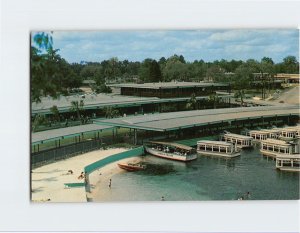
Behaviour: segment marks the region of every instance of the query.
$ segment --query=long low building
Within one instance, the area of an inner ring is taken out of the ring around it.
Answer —
[[[133,84],[135,83],[129,84],[127,83],[110,85],[111,87],[120,88],[121,95],[133,96],[148,97],[169,98],[190,97],[193,92],[197,96],[204,96],[212,94],[218,91],[223,91],[230,92],[230,85],[225,83],[215,83],[193,82],[176,82],[173,81],[171,82],[146,83],[140,84]]]
[[[282,107],[274,106],[264,106],[262,107],[251,107],[233,108],[221,109],[201,110],[178,112],[156,114],[139,116],[119,118],[107,120],[96,120],[95,123],[97,124],[137,129],[160,131],[170,131],[204,125],[225,122],[229,122],[237,120],[257,119],[257,118],[281,116],[287,116],[291,115],[295,116],[299,116],[299,106],[280,106]]]
[[[75,96],[62,97],[58,99],[47,98],[47,97],[42,98],[40,103],[32,103],[31,108],[32,108],[31,115],[33,116],[37,114],[52,114],[51,109],[54,105],[57,107],[60,113],[70,112],[71,110],[72,101],[78,101],[83,100],[84,104],[83,109],[88,110],[93,110],[102,109],[106,107],[120,108],[139,107],[161,104],[166,103],[181,103],[185,102],[190,99],[190,97],[176,98],[168,98],[162,99],[155,97],[141,97],[127,96],[108,94],[99,94],[95,95],[89,94],[90,95],[79,96],[81,95]],[[225,102],[230,102],[231,95],[223,93],[222,96],[220,93],[219,97]],[[208,96],[201,96],[195,98],[198,100],[203,100],[208,98]]]
[[[186,111],[166,113],[159,113],[144,115],[106,119],[96,119],[93,124],[46,131],[32,134],[32,165],[37,166],[48,162],[66,158],[68,156],[72,156],[92,150],[99,149],[102,145],[121,142],[137,144],[141,144],[147,140],[160,139],[168,139],[172,141],[182,139],[193,139],[205,136],[215,136],[227,129],[233,132],[239,131],[244,128],[267,127],[273,125],[280,126],[285,125],[294,125],[299,122],[299,106],[265,106],[261,107],[253,107],[231,108],[203,110]],[[118,128],[127,128],[127,130],[123,129]],[[107,129],[107,132],[103,131]]]
[[[74,137],[80,135],[84,133],[101,131],[104,130],[110,129],[114,128],[110,126],[105,126],[92,124],[88,124],[86,125],[82,125],[70,127],[56,129],[38,132],[36,132],[31,134],[31,139],[32,145],[45,142],[50,140],[54,140],[61,139],[69,137]]]

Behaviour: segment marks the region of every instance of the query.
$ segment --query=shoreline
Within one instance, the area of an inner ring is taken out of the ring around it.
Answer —
[[[128,158],[117,161],[109,164],[104,167],[98,169],[89,175],[90,182],[91,188],[91,192],[87,192],[87,198],[89,202],[98,202],[115,201],[110,199],[109,191],[112,190],[108,187],[109,183],[109,180],[112,179],[112,189],[114,185],[113,180],[113,176],[120,174],[128,172],[124,170],[120,168],[119,168],[117,164],[121,162],[124,163],[138,163],[142,161],[141,157],[130,157],[132,158]]]
[[[66,188],[64,184],[67,183],[84,183],[84,179],[78,179],[78,177],[84,169],[84,167],[99,160],[121,152],[129,150],[125,148],[111,148],[106,150],[98,150],[75,156],[74,157],[48,164],[32,170],[31,185],[31,202],[87,202],[87,196],[90,194],[85,191],[85,186],[82,186],[74,188]],[[95,177],[100,176],[97,170],[90,174],[90,184],[93,184]],[[117,163],[116,162],[99,169],[106,174],[110,167]],[[135,158],[128,158],[120,161],[131,160]],[[73,171],[73,174],[68,174],[69,169]]]

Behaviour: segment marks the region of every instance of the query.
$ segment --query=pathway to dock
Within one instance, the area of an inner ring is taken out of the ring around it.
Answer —
[[[291,104],[298,105],[300,104],[300,99],[299,101],[300,95],[300,87],[299,85],[295,87],[294,87],[287,91],[282,93],[282,95],[277,99],[270,102],[276,102],[278,103],[282,101],[287,104]]]

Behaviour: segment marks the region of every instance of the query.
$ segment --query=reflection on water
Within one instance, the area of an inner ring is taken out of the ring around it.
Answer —
[[[117,187],[110,200],[126,200],[135,201],[160,200],[161,196],[165,196],[165,200],[178,200],[182,201],[201,200],[236,200],[241,197],[253,200],[276,200],[299,199],[299,173],[293,173],[280,171],[275,169],[275,160],[263,157],[259,152],[258,148],[242,150],[241,156],[232,159],[216,157],[202,156],[199,155],[197,160],[186,163],[158,158],[151,155],[142,156],[142,164],[147,166],[145,170],[137,172],[127,172],[118,174],[113,177],[114,183]],[[248,191],[251,195],[246,195]]]
[[[176,171],[173,164],[163,164],[155,163],[145,162],[140,163],[143,165],[146,165],[146,169],[141,171],[138,173],[137,174],[143,175],[147,175],[154,176],[161,175],[159,176],[166,175],[172,173],[173,173]]]

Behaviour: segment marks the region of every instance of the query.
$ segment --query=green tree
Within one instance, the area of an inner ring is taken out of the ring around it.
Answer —
[[[299,73],[299,63],[296,58],[295,56],[288,56],[283,59],[283,64],[285,73]]]
[[[52,49],[53,42],[52,31],[51,33],[43,32],[39,32],[32,35],[33,39],[33,42],[37,45],[39,49],[46,49],[44,50]]]
[[[53,115],[55,120],[59,122],[60,120],[60,114],[57,106],[55,105],[53,105],[50,109],[50,110]]]
[[[162,81],[162,76],[159,64],[155,61],[157,60],[153,60],[151,63],[149,71],[149,81],[152,82],[157,82]]]
[[[262,99],[265,99],[266,89],[267,87],[270,94],[271,85],[271,81],[272,79],[274,85],[274,78],[275,72],[274,63],[272,59],[267,57],[263,57],[265,58],[262,58],[260,64],[258,65],[258,69],[260,73],[261,84],[262,88]]]
[[[244,89],[249,89],[254,78],[254,73],[256,73],[258,69],[258,62],[254,60],[248,60],[247,62],[241,65],[235,70],[234,81],[233,86],[235,90],[235,98],[240,98],[241,104],[242,107],[244,103],[245,93]]]
[[[244,90],[237,90],[234,95],[234,97],[238,99],[239,97],[241,104],[241,106],[244,106],[244,102],[245,94]]]
[[[118,64],[119,66],[118,58],[116,57],[111,58],[108,62],[108,66],[105,68],[104,73],[109,80],[115,79],[120,73],[120,72]]]
[[[192,93],[192,94],[189,100],[187,101],[186,108],[190,110],[196,110],[197,108],[197,99],[195,93]]]
[[[151,78],[150,77],[150,68],[153,61],[152,59],[148,58],[144,60],[140,66],[138,74],[139,74],[140,79],[144,82],[150,82]]]
[[[59,49],[53,49],[52,42],[52,34],[42,32],[32,35],[33,39],[30,56],[30,62],[31,68],[30,72],[31,82],[31,97],[32,101],[39,102],[41,101],[41,96],[50,96],[56,98],[62,94],[67,94],[68,88],[79,87],[81,83],[81,79],[79,77],[71,68],[70,64],[65,61],[58,53]]]
[[[106,119],[107,118],[114,118],[119,116],[120,114],[118,110],[112,107],[105,107],[104,110]]]
[[[32,125],[32,131],[35,132],[38,126],[43,124],[44,122],[45,124],[46,119],[44,115],[40,114],[36,114],[38,115],[35,115]]]
[[[84,101],[82,100],[78,101],[73,101],[71,102],[71,106],[70,111],[75,112],[76,112],[77,115],[77,119],[82,122],[81,123],[82,125],[83,121],[83,120],[80,113],[83,111],[84,103]]]
[[[165,66],[163,72],[164,81],[169,81],[174,80],[185,81],[188,79],[189,75],[189,73],[188,68],[186,64],[182,62],[182,58],[181,60],[177,55],[171,56],[173,57],[168,58]]]
[[[218,65],[213,65],[207,69],[207,76],[210,80],[211,78],[213,82],[218,82],[223,81],[223,80],[225,77],[225,70]]]
[[[212,104],[214,109],[216,109],[218,103],[219,105],[220,101],[220,97],[216,94],[211,94],[208,98],[208,102]]]
[[[192,79],[196,80],[197,81],[203,81],[206,76],[207,71],[208,67],[208,65],[202,60],[199,61],[195,60],[191,65],[190,67],[189,67]]]
[[[258,62],[257,62],[253,60],[248,60],[247,62],[241,65],[235,70],[233,87],[237,90],[243,90],[248,89],[251,85],[252,80],[253,82],[254,76],[254,72],[255,74],[258,70]]]

